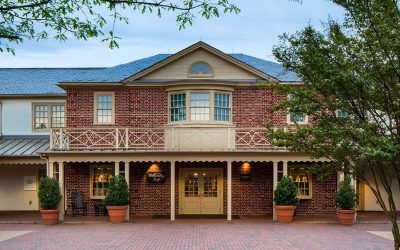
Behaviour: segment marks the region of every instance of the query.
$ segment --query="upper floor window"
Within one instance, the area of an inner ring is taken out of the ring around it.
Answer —
[[[170,122],[231,122],[231,94],[229,93],[212,91],[186,91],[179,93],[172,93],[169,97],[169,112]]]
[[[189,73],[189,77],[209,77],[213,76],[213,70],[211,66],[208,63],[204,62],[195,62],[190,66]]]
[[[306,124],[308,121],[308,117],[303,113],[298,113],[290,112],[288,116],[289,116],[288,121],[289,124],[297,123],[300,124]]]
[[[33,104],[33,129],[36,131],[46,131],[50,128],[65,127],[65,104],[54,104],[50,103],[48,104]]]
[[[98,124],[113,124],[114,122],[114,96],[115,96],[113,92],[97,92],[99,93],[95,93],[95,123]]]
[[[336,116],[342,118],[344,118],[348,116],[348,112],[347,111],[342,109],[338,109],[337,111],[336,109]]]

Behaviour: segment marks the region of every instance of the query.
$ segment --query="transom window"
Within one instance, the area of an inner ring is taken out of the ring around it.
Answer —
[[[114,174],[114,167],[112,166],[92,166],[91,169],[91,185],[90,198],[104,199],[107,194],[109,190],[109,186],[111,179]]]
[[[211,91],[187,91],[180,93],[176,93],[170,94],[169,102],[169,112],[170,122],[231,122],[231,94],[227,93]]]
[[[95,96],[95,123],[100,124],[113,124],[114,122],[114,93],[96,93]]]
[[[312,196],[312,184],[311,186],[312,180],[312,175],[308,172],[308,167],[304,166],[289,166],[288,168],[288,172],[289,178],[293,181],[296,186],[297,190],[297,197],[301,199],[310,199]]]
[[[194,62],[190,67],[189,72],[189,76],[192,77],[208,77],[213,76],[213,70],[211,66],[208,63],[204,62]]]
[[[65,104],[33,104],[33,129],[37,131],[46,131],[50,128],[65,127]]]

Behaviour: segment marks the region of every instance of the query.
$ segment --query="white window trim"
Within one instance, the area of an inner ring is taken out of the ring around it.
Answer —
[[[111,91],[96,91],[94,94],[94,98],[93,113],[94,119],[93,124],[96,125],[114,125],[115,123],[115,92]],[[98,105],[98,96],[101,95],[111,95],[111,103],[112,101],[111,110],[112,108],[111,113],[112,117],[111,118],[111,122],[98,122],[98,115],[97,111]]]
[[[178,125],[182,124],[195,125],[195,124],[202,125],[209,124],[214,125],[218,124],[227,125],[233,125],[232,118],[232,111],[233,107],[232,106],[233,102],[232,97],[232,92],[227,91],[215,90],[204,90],[200,89],[198,90],[191,90],[177,91],[169,92],[168,97],[168,124],[173,125]],[[210,115],[209,120],[205,121],[197,121],[199,120],[191,121],[190,102],[190,93],[208,93],[210,96]],[[215,110],[214,96],[215,94],[227,94],[230,96],[229,99],[230,104],[229,121],[214,121],[214,108]],[[171,121],[170,105],[171,99],[171,95],[180,94],[184,94],[182,93],[186,94],[186,120],[178,121]]]
[[[66,126],[67,121],[66,112],[66,103],[64,102],[32,102],[32,113],[31,117],[32,121],[32,131],[35,132],[46,132],[50,131],[51,128],[53,128],[52,123],[52,106],[64,106],[64,125]],[[46,129],[41,129],[35,128],[36,112],[35,107],[38,106],[47,106],[48,124],[48,128]]]
[[[305,115],[305,117],[304,122],[297,122],[291,121],[291,112],[288,112],[287,117],[287,124],[291,125],[298,124],[305,125],[303,124],[308,124],[308,115]]]

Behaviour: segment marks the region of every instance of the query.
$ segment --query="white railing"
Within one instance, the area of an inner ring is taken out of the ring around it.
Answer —
[[[51,150],[60,151],[80,151],[123,150],[146,151],[269,151],[279,149],[272,146],[266,136],[267,130],[264,128],[236,128],[214,127],[194,127],[177,128],[167,127],[165,128],[60,128],[51,130],[50,142]]]

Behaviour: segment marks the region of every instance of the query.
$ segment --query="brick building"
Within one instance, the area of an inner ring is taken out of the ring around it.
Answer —
[[[33,113],[34,128],[47,128],[50,135],[48,150],[37,150],[41,157],[41,164],[47,164],[47,174],[59,179],[63,194],[60,218],[63,219],[64,213],[71,214],[72,194],[82,193],[88,204],[88,215],[94,215],[96,204],[100,203],[107,193],[110,179],[113,175],[122,174],[128,180],[131,197],[129,216],[144,216],[167,215],[174,221],[176,215],[211,214],[225,215],[228,220],[237,215],[273,215],[273,191],[282,176],[287,174],[295,182],[300,200],[296,214],[330,214],[335,212],[335,195],[339,177],[335,174],[321,181],[307,170],[312,164],[326,161],[326,159],[314,159],[306,155],[290,152],[283,148],[273,147],[266,137],[265,122],[277,128],[291,128],[294,123],[305,124],[311,121],[308,117],[281,112],[271,113],[271,107],[286,97],[272,92],[271,88],[259,85],[266,82],[275,82],[283,84],[302,85],[299,78],[278,64],[242,54],[226,54],[201,41],[174,54],[161,54],[109,68],[86,69],[53,79],[66,103],[62,113],[52,106],[45,113],[39,104],[33,104]],[[363,197],[360,209],[378,210],[367,204],[373,203],[370,191],[358,188]]]

